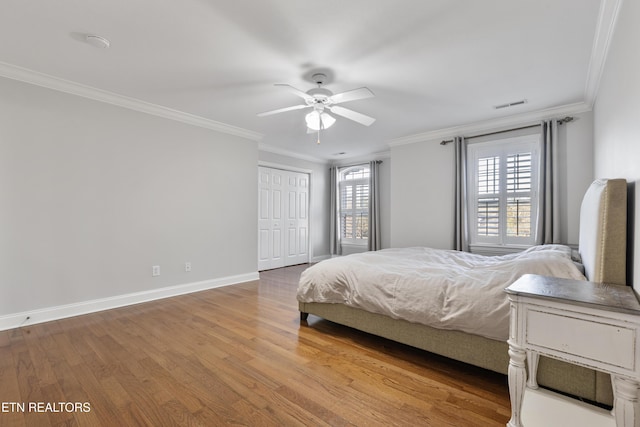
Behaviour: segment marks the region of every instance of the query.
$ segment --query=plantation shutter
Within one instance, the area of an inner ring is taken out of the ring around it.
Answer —
[[[476,217],[477,221],[477,233],[481,236],[492,237],[499,236],[500,228],[500,157],[494,156],[479,158],[477,167],[478,173],[478,182],[477,193],[478,197]]]
[[[468,145],[469,155],[467,159],[471,175],[469,179],[470,198],[472,202],[469,207],[470,234],[472,250],[474,245],[526,247],[535,243],[535,229],[537,225],[537,181],[540,147],[538,135],[531,135],[506,139],[494,142],[491,141]]]
[[[340,179],[340,214],[341,236],[344,242],[359,243],[365,242],[368,238],[368,229],[369,223],[368,219],[369,199],[369,171],[368,167],[361,167],[349,168],[341,172]]]
[[[532,217],[531,213],[532,201],[531,193],[532,189],[532,153],[520,153],[507,156],[507,197],[506,206],[507,210],[506,221],[506,235],[509,237],[531,237],[531,223]]]

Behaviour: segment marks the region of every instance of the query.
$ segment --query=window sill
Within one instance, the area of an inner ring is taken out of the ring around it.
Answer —
[[[343,239],[342,241],[341,239],[341,244],[344,248],[346,246],[359,247],[364,247],[368,246],[368,240],[347,241],[346,241]]]
[[[520,252],[530,247],[526,245],[480,245],[476,244],[474,245],[470,245],[470,252],[476,254],[491,256],[497,256],[515,253]]]
[[[367,242],[361,243],[343,243],[345,242],[341,243],[342,253],[344,255],[346,255],[354,253],[359,253],[368,251],[368,246]]]

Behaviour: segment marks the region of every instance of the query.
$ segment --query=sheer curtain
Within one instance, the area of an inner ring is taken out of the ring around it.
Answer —
[[[560,223],[559,214],[560,205],[559,200],[557,156],[558,148],[558,120],[555,119],[541,122],[542,130],[542,147],[540,159],[540,184],[538,218],[538,225],[536,239],[536,244],[541,244],[560,243],[561,240],[559,226]]]
[[[330,234],[331,232],[330,241],[330,247],[331,255],[342,255],[340,226],[339,209],[339,168],[334,166],[330,168]]]
[[[369,251],[375,251],[381,249],[380,222],[379,182],[379,165],[382,161],[371,161],[369,164],[370,169],[369,198],[369,225],[368,248]]]
[[[466,171],[467,141],[462,137],[455,137],[453,141],[455,149],[455,218],[454,241],[455,249],[461,251],[469,251],[467,208],[467,175]]]

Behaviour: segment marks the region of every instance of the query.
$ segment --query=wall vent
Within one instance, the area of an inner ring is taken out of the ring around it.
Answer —
[[[527,103],[527,100],[525,99],[521,100],[508,103],[495,106],[493,107],[496,109],[500,109],[507,108],[515,106],[520,105]]]

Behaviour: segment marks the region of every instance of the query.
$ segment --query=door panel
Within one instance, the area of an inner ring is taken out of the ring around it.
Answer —
[[[266,189],[260,189],[259,208],[259,213],[260,211],[259,218],[261,220],[265,220],[269,219],[269,202],[270,196],[269,198],[270,192]]]
[[[296,218],[296,192],[289,189],[288,196],[288,215],[287,219],[290,220],[295,220]]]
[[[298,210],[299,214],[298,218],[302,220],[308,219],[307,218],[307,204],[308,206],[307,193],[305,192],[300,192],[299,195],[299,201]]]
[[[307,228],[305,227],[300,227],[299,230],[298,234],[299,238],[298,247],[298,254],[296,254],[300,257],[306,257],[308,252],[307,253],[308,243],[308,237]]]
[[[276,220],[281,220],[282,212],[281,214],[282,208],[282,201],[281,190],[277,189],[272,191],[272,197],[273,201],[272,206],[272,210],[273,214],[271,219]]]
[[[289,261],[297,255],[296,250],[297,246],[296,243],[297,229],[294,227],[290,227],[288,230],[288,241],[287,256]],[[291,264],[286,264],[289,265],[293,265]]]
[[[259,262],[265,262],[270,259],[269,242],[269,230],[259,230]]]
[[[273,231],[272,235],[273,239],[272,240],[273,244],[272,249],[272,258],[275,262],[281,260],[282,256],[282,249],[281,230],[277,229]]]

